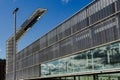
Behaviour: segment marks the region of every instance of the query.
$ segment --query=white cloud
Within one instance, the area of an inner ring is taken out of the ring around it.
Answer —
[[[62,2],[67,3],[71,0],[62,0]]]

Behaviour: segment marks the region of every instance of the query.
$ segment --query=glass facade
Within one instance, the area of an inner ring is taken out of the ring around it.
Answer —
[[[76,75],[76,76],[66,76],[66,77],[49,78],[47,79],[47,78],[45,80],[120,80],[120,73],[109,73],[110,74]],[[42,80],[42,79],[41,79]],[[44,80],[44,79],[43,80]]]
[[[65,58],[60,59],[46,63],[41,64],[41,76],[49,76],[63,74],[77,73],[88,72],[101,71],[108,70],[112,69],[112,70],[116,69],[120,69],[120,42],[116,42],[118,43],[115,43],[104,46],[93,49],[87,51],[81,52],[77,54],[72,55]]]

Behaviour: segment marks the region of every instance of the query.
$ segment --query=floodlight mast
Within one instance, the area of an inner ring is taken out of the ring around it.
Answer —
[[[46,11],[46,9],[44,9],[38,8],[26,21],[22,24],[18,30],[16,30],[16,14],[19,9],[20,8],[16,8],[13,12],[14,16],[14,33],[7,41],[7,45],[6,52],[7,56],[6,57],[6,77],[7,77],[8,73],[9,75],[8,71],[10,71],[8,69],[10,68],[8,64],[10,64],[9,61],[9,60],[13,59],[13,79],[16,80],[17,79],[16,76],[16,61],[15,57],[16,59],[16,54],[17,50],[16,49],[17,43],[22,36],[35,24]],[[5,80],[9,80],[9,77],[8,79],[6,78],[7,79]],[[11,56],[13,57],[8,57]]]

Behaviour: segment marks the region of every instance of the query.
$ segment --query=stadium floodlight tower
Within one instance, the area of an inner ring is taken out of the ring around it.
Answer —
[[[28,19],[24,22],[16,32],[15,34],[17,35],[14,35],[14,34],[7,40],[6,49],[6,80],[14,80],[14,73],[17,74],[15,73],[16,71],[17,70],[14,71],[15,66],[13,62],[14,62],[14,51],[16,51],[17,53],[17,50],[13,50],[17,48],[14,48],[14,44],[17,46],[17,43],[22,36],[35,24],[46,11],[46,9],[44,9],[38,8]],[[14,39],[16,39],[15,42],[16,43],[14,43]],[[16,56],[16,53],[15,54]]]

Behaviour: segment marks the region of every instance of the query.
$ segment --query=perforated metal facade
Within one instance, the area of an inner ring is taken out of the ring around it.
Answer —
[[[41,70],[41,65],[51,63],[60,59],[60,60],[73,55],[87,51],[94,51],[94,49],[96,49],[102,46],[110,45],[118,42],[119,44],[120,36],[120,0],[96,0],[90,4],[80,11],[78,12],[67,20],[60,24],[54,29],[46,34],[36,41],[21,51],[17,54],[16,66],[17,70],[17,79],[31,79],[47,77],[51,77],[51,75],[50,74],[42,75],[43,74]],[[111,67],[112,71],[107,70],[108,74],[110,72],[118,72],[120,71],[120,67],[117,67],[117,70]],[[93,63],[95,63],[93,58],[95,57],[93,56],[91,56],[92,69],[94,69]],[[90,73],[84,72],[83,71],[84,76],[86,74],[96,74],[96,72],[94,71]],[[82,75],[82,73],[81,72],[77,72],[77,74],[72,74],[72,76],[78,75]],[[100,69],[97,73],[102,73],[99,71],[103,71],[104,74],[105,73],[104,70]],[[52,75],[53,77],[62,76],[64,76],[59,74],[60,75]],[[93,80],[96,78],[95,77],[92,79],[83,79],[86,80]],[[71,74],[65,73],[64,75],[68,76]],[[119,59],[117,63],[119,63],[120,65],[120,63]],[[65,80],[61,78],[59,78],[62,80]],[[76,80],[80,80],[78,79],[76,78]],[[71,79],[69,80],[73,80],[75,79]],[[118,54],[120,54],[119,51]],[[70,79],[65,79],[68,80]]]
[[[17,51],[17,50],[15,50],[15,48],[14,48],[14,44],[16,45],[17,48],[17,44],[15,44],[15,42],[17,43],[21,37],[33,26],[33,24],[35,24],[44,13],[46,11],[46,9],[40,9],[39,7],[35,12],[22,24],[19,29],[16,31],[16,35],[13,35],[7,40],[7,43],[6,43],[6,80],[13,80],[16,76],[14,76],[19,74],[20,76],[19,76],[20,78],[19,79],[25,75],[23,75],[22,71],[18,73],[16,69],[21,69],[23,66],[26,66],[26,64],[22,65],[22,62],[21,61],[16,66],[14,66],[15,65],[15,63],[17,63],[17,60],[20,60],[22,56],[22,54],[20,54],[19,56],[18,55],[15,55],[16,54],[15,51]],[[16,62],[13,61],[15,58],[14,55],[17,57],[17,59]],[[14,37],[16,37],[16,40],[14,40]],[[28,52],[27,55],[31,55]],[[31,64],[30,62],[28,63],[30,65]],[[23,63],[26,63],[23,61]],[[29,60],[31,60],[30,58]],[[15,67],[17,68],[15,69]],[[33,64],[33,62],[32,63]],[[15,33],[14,33],[15,34]],[[32,49],[32,48],[31,48]],[[36,68],[35,68],[36,69]],[[17,73],[17,74],[16,74]],[[26,76],[26,75],[25,76]]]

